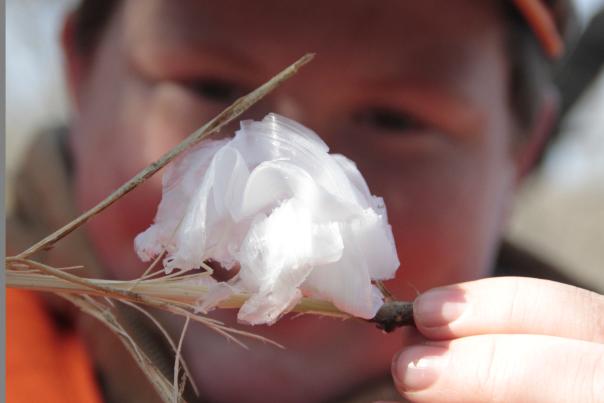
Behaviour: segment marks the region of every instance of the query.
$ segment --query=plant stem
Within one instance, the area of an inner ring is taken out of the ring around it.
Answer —
[[[406,326],[415,326],[413,311],[413,302],[401,301],[388,301],[382,305],[382,306],[377,313],[374,318],[369,321],[376,323],[378,328],[383,330],[388,333],[393,332],[396,328]]]
[[[132,291],[132,285],[135,280],[125,281],[87,279],[76,276],[37,262],[15,258],[9,258],[9,268],[6,273],[6,283],[7,287],[23,288],[41,291],[65,293],[85,294],[95,296],[101,296],[124,300],[151,306],[161,309],[166,309],[172,306],[185,306],[192,307],[196,306],[198,301],[207,291],[206,287],[196,284],[192,279],[205,276],[203,274],[165,280],[158,279],[138,281],[136,291]],[[413,303],[402,301],[386,301],[374,318],[368,321],[375,323],[377,327],[385,331],[390,332],[401,326],[413,326]],[[303,298],[291,311],[297,313],[336,317],[343,319],[352,318],[349,314],[343,312],[329,302],[311,298]],[[226,309],[239,309],[250,296],[243,294],[238,294],[230,297],[218,304],[217,308]],[[10,268],[11,264],[19,263],[43,271],[44,273],[29,272]]]
[[[18,255],[19,258],[25,258],[43,249],[49,249],[58,241],[82,225],[94,216],[98,214],[145,181],[163,167],[190,147],[210,135],[217,132],[240,115],[250,107],[292,76],[303,66],[313,59],[314,54],[307,54],[301,58],[252,92],[240,98],[203,126],[191,134],[182,142],[170,150],[157,160],[149,165],[95,206],[61,228],[41,240]]]

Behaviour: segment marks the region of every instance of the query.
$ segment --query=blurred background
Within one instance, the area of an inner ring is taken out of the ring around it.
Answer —
[[[507,230],[509,239],[573,272],[585,284],[601,282],[604,275],[604,67],[604,0],[575,0],[581,30],[585,35],[575,53],[563,66],[558,75],[558,81],[562,91],[564,115],[552,144],[539,169],[527,180],[518,196],[511,220]],[[12,178],[22,155],[32,137],[42,128],[57,125],[68,120],[68,104],[62,72],[62,63],[59,45],[59,30],[64,13],[78,0],[6,0],[6,7],[6,205],[9,212],[11,207]]]

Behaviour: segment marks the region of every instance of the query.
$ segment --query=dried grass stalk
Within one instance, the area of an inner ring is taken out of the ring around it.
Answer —
[[[40,250],[51,248],[55,243],[82,225],[94,216],[101,212],[145,181],[183,152],[203,139],[218,132],[252,106],[259,101],[285,81],[290,78],[303,66],[314,58],[314,54],[307,54],[280,72],[264,84],[248,94],[238,99],[232,104],[203,126],[191,134],[184,140],[170,150],[156,161],[149,165],[98,204],[72,221],[19,254],[22,258],[30,256]]]
[[[164,275],[162,270],[152,271],[161,259],[160,255],[139,279],[128,281],[120,281],[82,278],[67,271],[80,267],[55,268],[33,260],[31,256],[37,252],[51,248],[64,237],[75,230],[141,184],[190,147],[224,127],[294,74],[313,58],[314,54],[307,54],[255,90],[235,102],[156,161],[145,168],[101,202],[69,223],[17,255],[6,258],[6,286],[54,293],[70,301],[84,312],[98,319],[117,335],[165,402],[183,402],[182,394],[186,378],[190,378],[189,371],[181,356],[181,352],[184,336],[191,320],[201,323],[243,347],[248,348],[239,338],[249,338],[272,344],[282,348],[278,343],[252,333],[230,327],[197,311],[198,302],[208,291],[202,284],[202,280],[211,274],[211,269],[204,265],[205,272],[193,274],[182,272]],[[137,345],[116,318],[114,300],[139,310],[150,319],[168,341],[176,356],[172,381],[168,380]],[[374,320],[379,327],[389,331],[398,326],[412,323],[412,304],[392,301],[386,303]],[[345,319],[351,317],[328,302],[304,297],[291,311],[298,313],[337,317]],[[177,344],[171,339],[166,331],[160,324],[144,307],[160,309],[186,318]],[[218,304],[218,308],[240,308],[249,296],[241,294],[232,296]],[[182,366],[184,376],[179,375]]]
[[[178,383],[180,355],[184,330],[180,342],[176,347],[163,328],[153,319],[176,352],[174,383],[167,380],[145,355],[121,325],[114,314],[112,303],[100,303],[94,296],[120,300],[132,306],[145,305],[165,310],[185,317],[187,326],[191,319],[198,321],[242,345],[236,336],[247,336],[264,340],[260,337],[243,331],[229,328],[223,324],[195,313],[192,304],[163,297],[166,297],[132,290],[141,286],[142,279],[131,282],[124,289],[115,283],[85,279],[68,273],[66,269],[57,269],[29,259],[36,252],[50,248],[64,237],[75,230],[141,184],[190,147],[207,137],[215,133],[238,117],[250,107],[296,73],[299,69],[313,58],[314,54],[307,54],[252,92],[237,100],[211,120],[157,160],[145,168],[110,195],[95,206],[64,226],[17,255],[6,259],[7,279],[7,286],[53,292],[69,300],[85,312],[100,320],[118,336],[149,379],[161,398],[166,402],[182,401],[182,389]],[[161,283],[163,288],[171,288],[173,283]],[[189,372],[184,363],[185,375]],[[146,316],[153,317],[145,311]],[[157,292],[158,287],[152,288]]]

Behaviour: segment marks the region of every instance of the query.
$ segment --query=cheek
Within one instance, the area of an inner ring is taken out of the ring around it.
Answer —
[[[500,233],[500,220],[511,188],[512,166],[504,147],[496,141],[486,139],[474,144],[443,144],[421,152],[401,153],[397,158],[360,152],[349,157],[355,158],[373,193],[384,197],[395,238],[401,266],[397,280],[390,285],[398,295],[414,298],[416,289],[423,290],[431,287],[463,281],[483,276],[487,273]]]
[[[123,183],[142,169],[158,159],[217,113],[213,107],[201,104],[197,99],[181,88],[173,84],[165,83],[135,94],[130,97],[135,106],[127,118],[125,127],[121,131],[123,140],[118,143],[128,155],[122,153],[123,161],[117,165],[119,171],[119,182]],[[122,224],[130,239],[150,225],[161,197],[163,169],[145,182],[146,183],[136,189],[128,199],[124,200],[120,210],[124,212]]]
[[[119,88],[98,89],[88,97],[92,101],[83,108],[74,128],[77,167],[76,184],[77,201],[81,209],[89,209],[149,164],[154,161],[216,113],[213,108],[202,105],[193,97],[179,87],[169,84],[150,85],[130,78]],[[137,276],[143,268],[134,254],[132,246],[134,237],[151,223],[161,196],[161,176],[161,171],[87,224],[86,229],[99,256],[111,275],[115,277],[130,278]]]

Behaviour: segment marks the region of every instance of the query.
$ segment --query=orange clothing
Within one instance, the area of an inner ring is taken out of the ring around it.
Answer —
[[[160,402],[154,389],[122,343],[104,324],[72,307],[71,303],[41,298],[42,294],[9,289],[7,295],[7,355],[6,359],[8,402],[99,402],[105,399],[112,402]],[[78,210],[74,202],[70,159],[68,154],[65,128],[44,133],[36,138],[23,160],[24,164],[17,173],[13,207],[6,220],[7,245],[6,249],[9,256],[24,250],[75,217]],[[103,270],[83,230],[63,239],[53,248],[37,255],[36,260],[54,267],[81,265],[85,267],[77,273],[89,277],[103,277]],[[156,361],[157,366],[171,375],[173,354],[162,335],[144,315],[120,309],[120,320],[145,353]],[[62,314],[76,320],[78,331],[60,330],[50,312]],[[93,367],[101,375],[102,385],[94,385]]]
[[[6,399],[8,403],[30,402],[61,403],[67,402],[98,403],[102,400],[94,378],[90,360],[80,338],[74,331],[62,332],[56,328],[35,293],[12,289],[6,289],[6,328],[7,334],[6,357]]]

